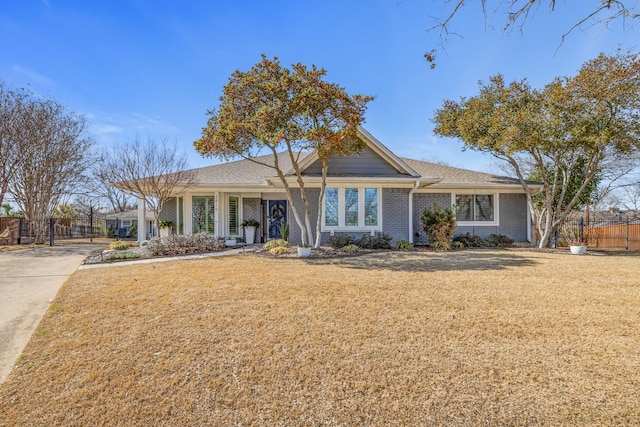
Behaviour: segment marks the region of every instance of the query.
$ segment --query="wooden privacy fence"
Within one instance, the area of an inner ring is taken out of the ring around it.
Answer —
[[[640,223],[631,224],[627,222],[626,224],[605,225],[598,227],[591,227],[585,230],[585,237],[588,245],[593,247],[617,249],[640,250]]]
[[[591,219],[587,225],[583,217],[569,222],[567,235],[572,236],[568,239],[578,239],[585,242],[588,246],[597,248],[612,249],[640,250],[640,220],[636,219]]]

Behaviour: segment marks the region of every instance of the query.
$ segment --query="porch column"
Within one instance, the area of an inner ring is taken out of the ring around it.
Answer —
[[[145,198],[138,198],[137,223],[138,223],[137,232],[137,242],[140,243],[146,239],[146,231],[147,227],[145,207],[146,207]]]

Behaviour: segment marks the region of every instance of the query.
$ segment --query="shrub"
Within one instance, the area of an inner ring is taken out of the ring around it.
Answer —
[[[469,233],[465,233],[457,236],[452,240],[461,244],[463,247],[472,248],[478,248],[485,247],[485,241],[481,237],[473,235]]]
[[[224,248],[224,242],[213,236],[202,234],[197,234],[192,236],[184,235],[171,235],[167,237],[159,238],[154,238],[148,241],[146,247],[154,256],[165,255],[174,255],[194,253],[208,252]]]
[[[269,249],[269,253],[272,255],[282,255],[288,253],[288,247],[282,246],[277,246]]]
[[[289,236],[289,224],[285,222],[282,222],[280,226],[278,227],[280,234],[282,240],[287,241]]]
[[[488,244],[489,244],[493,247],[505,248],[513,246],[514,240],[504,235],[495,234],[491,234],[486,240]]]
[[[485,239],[478,236],[471,235],[469,232],[465,234],[459,235],[454,238],[454,242],[458,247],[477,248],[503,248],[512,247],[514,240],[504,235],[496,234],[492,234]]]
[[[130,246],[129,242],[123,241],[114,241],[116,242],[112,242],[109,246],[110,249],[117,250],[125,250],[129,248]]]
[[[125,259],[135,259],[140,257],[140,254],[132,250],[125,250],[127,251],[119,252],[114,252],[107,254],[109,255],[104,256],[103,260],[108,261],[112,260]]]
[[[277,247],[281,247],[288,248],[289,244],[286,240],[282,239],[273,239],[268,241],[263,245],[263,249],[265,250],[269,250]]]
[[[349,253],[359,252],[361,249],[358,245],[352,244],[348,245],[347,245],[341,248],[340,251],[344,252]]]
[[[397,242],[396,242],[394,246],[396,250],[409,250],[413,249],[413,244],[411,243],[407,240],[401,240]]]
[[[363,234],[360,240],[356,244],[363,249],[391,249],[391,243],[392,237],[385,233],[381,233],[374,236],[370,236],[370,234]]]
[[[339,249],[351,245],[356,244],[355,239],[351,235],[345,234],[340,234],[329,237],[329,242],[330,246],[335,249]]]
[[[444,241],[433,241],[430,245],[429,244],[430,248],[436,251],[447,251],[451,249],[451,243]]]
[[[452,210],[447,208],[442,210],[435,203],[433,209],[424,209],[422,215],[423,229],[427,234],[431,247],[438,250],[450,250],[453,235],[456,225],[455,217]]]

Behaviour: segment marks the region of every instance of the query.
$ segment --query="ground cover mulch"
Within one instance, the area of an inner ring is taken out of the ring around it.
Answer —
[[[631,256],[573,256],[549,252],[480,250],[449,253],[409,252],[378,252],[349,258],[277,259],[247,255],[79,270],[66,282],[6,382],[0,386],[0,425],[17,425],[269,425],[640,425],[640,258]]]

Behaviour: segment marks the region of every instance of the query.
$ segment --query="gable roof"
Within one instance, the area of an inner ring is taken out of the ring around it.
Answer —
[[[424,188],[522,188],[518,179],[407,158],[398,157],[363,128],[359,127],[358,132],[369,148],[399,173],[394,176],[379,177],[362,175],[361,179],[376,178],[394,180]],[[258,192],[260,188],[278,186],[280,181],[274,169],[267,165],[273,165],[276,158],[272,153],[253,158],[255,161],[243,159],[195,169],[191,170],[194,174],[193,187],[255,188]],[[278,165],[288,178],[292,178],[296,175],[287,152],[277,153]],[[318,159],[316,152],[301,152],[298,163],[303,171],[313,165]],[[319,177],[309,174],[310,181],[315,181]],[[535,189],[538,183],[531,182]],[[353,175],[342,178],[354,178]],[[335,175],[331,178],[341,179]]]
[[[392,168],[400,174],[412,177],[418,178],[420,175],[410,168],[402,159],[397,156],[372,135],[362,127],[358,125],[358,133],[360,137],[366,144],[369,149],[370,149]],[[312,152],[299,163],[301,170],[305,170],[319,159],[316,152]],[[285,175],[292,175],[296,172],[291,168]]]

